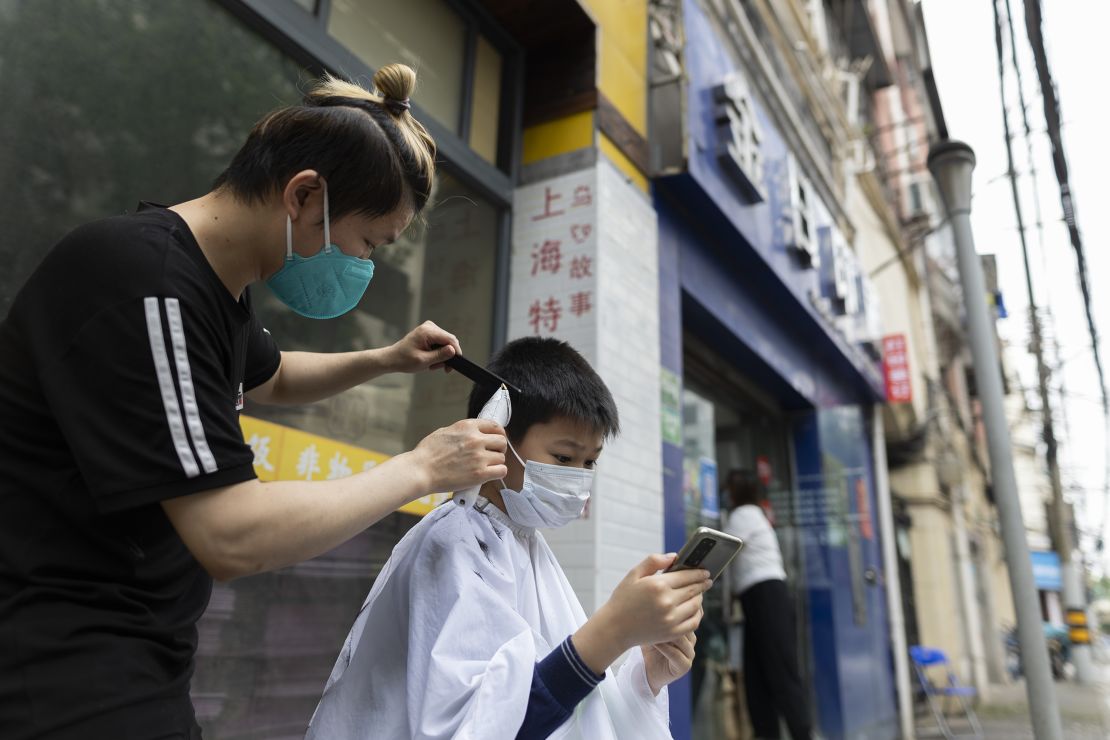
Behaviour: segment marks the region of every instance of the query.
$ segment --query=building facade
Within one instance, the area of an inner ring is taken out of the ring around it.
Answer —
[[[698,525],[718,526],[723,516],[717,481],[736,469],[755,474],[767,488],[798,616],[797,641],[817,726],[826,737],[897,737],[894,672],[878,519],[874,448],[875,410],[887,396],[880,364],[884,320],[877,288],[864,266],[879,253],[895,251],[877,181],[866,166],[871,145],[860,133],[869,116],[866,91],[889,84],[885,69],[852,64],[876,53],[878,41],[865,11],[861,26],[850,26],[836,3],[689,2],[652,4],[652,150],[659,229],[660,328],[664,389],[664,535],[672,550]],[[711,595],[700,640],[706,656],[691,678],[689,704],[678,687],[671,696],[676,729],[686,723],[679,713],[689,706],[693,737],[726,737],[731,730],[716,708],[729,685],[724,678],[728,629],[743,621],[726,593]],[[827,83],[831,79],[854,79],[854,85]]]
[[[920,397],[888,412],[887,448],[894,501],[907,642],[945,649],[962,678],[987,696],[991,684],[1005,682],[1003,627],[1012,623],[1012,604],[990,486],[989,462],[975,392],[952,235],[947,226],[943,205],[925,165],[930,144],[948,135],[932,75],[928,41],[919,4],[898,0],[876,0],[871,5],[894,84],[875,93],[877,170],[887,188],[901,234],[902,254],[910,284],[894,286],[892,278],[878,278],[886,297],[893,291],[915,297],[902,305],[913,313],[904,320],[918,369],[913,375]]]

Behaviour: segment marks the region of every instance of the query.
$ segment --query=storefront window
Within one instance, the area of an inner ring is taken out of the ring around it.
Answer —
[[[172,204],[202,195],[237,150],[253,123],[271,108],[298,101],[310,76],[214,0],[153,3],[142,0],[4,2],[0,15],[0,141],[0,182],[6,195],[0,202],[0,318],[6,316],[15,294],[52,245],[78,224],[134,209],[140,199]],[[301,737],[359,605],[396,543],[420,519],[398,512],[326,556],[282,571],[216,586],[201,631],[192,695],[206,738]],[[375,254],[376,275],[358,309],[335,321],[312,321],[295,316],[260,285],[251,292],[260,316],[283,350],[345,351],[388,345],[428,318],[457,333],[467,354],[479,360],[491,353],[499,209],[442,167],[426,222]],[[427,433],[464,416],[469,384],[455,373],[386,376],[318,405],[280,409],[246,405],[242,424],[283,430],[286,454],[295,440],[307,441],[316,456],[282,459],[282,443],[271,435],[247,433],[256,455],[256,471],[265,479],[349,474],[414,446]],[[437,75],[461,69],[462,48],[441,71],[437,53],[454,43],[456,28],[441,11],[421,17],[423,43],[438,50],[414,64],[423,82],[420,100],[438,96]],[[332,0],[334,14],[364,4]],[[392,33],[411,27],[388,22]],[[403,41],[386,56],[396,60]]]
[[[4,3],[0,16],[0,132],[0,235],[0,317],[6,315],[16,292],[52,245],[81,223],[134,209],[140,199],[164,203],[180,202],[201,195],[234,154],[252,124],[268,110],[301,97],[298,87],[308,76],[214,2],[146,2],[142,0],[105,0],[93,3],[62,0]]]
[[[327,22],[328,33],[374,69],[396,60],[406,63],[418,72],[418,90],[420,105],[449,129],[457,132],[461,113],[466,35],[467,29],[459,15],[443,0],[333,0]]]
[[[476,49],[474,82],[470,124],[470,146],[487,161],[493,164],[497,164],[497,149],[499,133],[500,103],[502,79],[502,54],[483,36],[479,36]]]
[[[724,528],[731,504],[724,484],[734,470],[759,479],[771,503],[767,514],[778,537],[787,575],[787,584],[794,599],[798,630],[797,636],[804,680],[808,685],[809,630],[806,615],[804,556],[789,451],[789,427],[786,417],[760,396],[759,388],[693,336],[684,337],[683,418],[687,533],[699,526]],[[697,655],[692,673],[693,705],[693,738],[717,738],[724,732],[720,707],[743,701],[742,666],[742,616],[726,573],[705,596],[705,615],[698,633]],[[717,488],[716,497],[709,493],[707,474]],[[741,680],[733,684],[733,674]]]

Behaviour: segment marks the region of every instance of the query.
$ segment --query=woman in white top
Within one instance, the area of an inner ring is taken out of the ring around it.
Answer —
[[[793,740],[807,740],[813,736],[806,689],[799,674],[793,606],[785,582],[786,575],[777,537],[761,506],[766,500],[761,484],[749,471],[733,470],[728,476],[726,487],[732,506],[726,525],[726,532],[745,541],[745,547],[733,562],[730,575],[733,594],[739,596],[744,616],[743,639],[743,675],[749,716],[755,736],[760,740],[780,738],[779,717],[786,722]]]

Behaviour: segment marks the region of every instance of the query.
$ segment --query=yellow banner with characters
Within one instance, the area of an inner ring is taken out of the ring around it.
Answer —
[[[388,459],[387,455],[256,418],[240,415],[240,423],[244,439],[254,452],[254,469],[261,481],[292,480],[318,481],[340,478],[370,469]],[[400,508],[401,512],[422,516],[451,496],[447,493],[438,493],[423,497]]]

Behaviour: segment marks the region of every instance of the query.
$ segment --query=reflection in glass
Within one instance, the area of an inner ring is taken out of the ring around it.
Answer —
[[[496,166],[500,111],[500,96],[502,80],[502,55],[484,36],[479,35],[476,48],[472,106],[470,119],[470,146],[487,161]]]
[[[52,245],[79,224],[134,209],[140,199],[171,204],[201,195],[230,160],[255,121],[272,108],[300,99],[299,85],[309,78],[301,70],[213,1],[152,3],[142,0],[102,0],[96,3],[61,0],[0,3],[0,124],[0,233],[0,317],[6,315],[16,292]]]
[[[332,0],[327,32],[374,69],[392,62],[403,62],[417,71],[417,85],[413,100],[452,131],[458,131],[460,117],[466,29],[461,18],[442,0]]]

